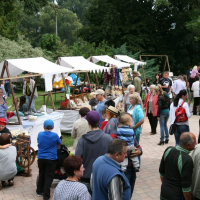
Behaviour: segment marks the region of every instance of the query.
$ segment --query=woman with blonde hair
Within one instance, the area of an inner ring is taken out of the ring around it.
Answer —
[[[144,114],[142,108],[140,104],[140,100],[137,94],[130,94],[129,97],[131,106],[129,107],[127,112],[130,114],[131,114],[133,121],[133,129],[135,133],[136,137],[136,139],[139,143],[140,137],[140,136],[142,128],[141,126],[144,122]]]
[[[158,96],[158,103],[157,120],[159,121],[160,125],[160,136],[161,134],[160,143],[159,141],[158,145],[164,145],[165,142],[166,144],[167,144],[169,140],[169,134],[167,124],[167,122],[169,118],[169,113],[170,101],[169,94],[167,92],[163,92],[162,87],[161,85],[157,85],[156,89],[155,87],[155,92]],[[165,137],[165,141],[164,140]]]
[[[142,100],[139,93],[137,92],[135,92],[135,86],[133,85],[129,85],[127,88],[128,91],[125,95],[123,99],[123,109],[126,113],[127,111],[127,110],[130,106],[131,105],[129,100],[129,96],[130,94],[134,94],[138,96],[139,99],[139,103],[143,109],[143,105]]]

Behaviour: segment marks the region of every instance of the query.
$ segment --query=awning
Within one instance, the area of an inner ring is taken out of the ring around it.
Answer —
[[[130,67],[130,64],[124,62],[118,61],[117,60],[112,58],[107,55],[104,55],[100,56],[92,56],[87,59],[94,63],[96,63],[100,61],[102,61],[111,65],[113,65],[119,68],[128,67]]]
[[[4,60],[7,61],[7,65],[10,73],[10,77],[13,77],[18,75],[24,71],[25,71],[42,74],[47,74],[45,73],[54,74],[60,73],[71,72],[75,70],[64,67],[60,66],[49,61],[42,57],[38,57],[36,58],[32,58],[14,59],[10,59]],[[4,61],[2,62],[0,64],[0,70],[1,72],[4,64]],[[3,78],[6,77],[7,77],[7,73],[5,71]]]
[[[146,65],[146,62],[142,62],[132,58],[126,55],[115,55],[115,57],[116,59],[121,61],[121,60],[128,63],[133,64],[137,63],[139,65]]]
[[[87,60],[82,56],[75,56],[73,57],[60,57],[59,59],[61,66],[62,66],[73,69],[74,70],[78,70],[82,71],[80,70],[88,71],[93,72],[91,71],[96,72],[94,71],[100,72],[101,70],[101,72],[106,69],[108,70],[109,68],[98,65],[95,64]]]

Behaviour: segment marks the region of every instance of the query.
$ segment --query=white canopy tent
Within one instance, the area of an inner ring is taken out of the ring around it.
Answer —
[[[142,62],[132,58],[126,55],[115,55],[115,59],[126,62],[132,64],[142,65],[146,65],[146,62]]]
[[[75,70],[81,70],[93,72],[101,72],[106,69],[108,70],[109,68],[94,64],[87,60],[82,56],[76,56],[72,57],[60,57],[59,59],[60,65],[65,67],[74,69]]]
[[[53,63],[47,60],[42,57],[38,57],[36,58],[32,58],[14,59],[8,59],[0,63],[0,70],[2,71],[4,64],[5,61],[9,70],[10,76],[10,77],[14,77],[18,75],[24,71],[29,71],[35,73],[44,74],[48,73],[53,74],[75,71],[72,69],[66,68]],[[5,72],[1,78],[5,78],[8,77],[6,73]]]
[[[94,63],[96,63],[100,61],[102,61],[111,65],[113,65],[117,67],[117,68],[130,67],[130,64],[116,60],[117,59],[114,59],[107,55],[104,55],[100,56],[92,56],[87,59]]]
[[[31,98],[28,109],[29,110],[31,105],[34,94],[39,77],[39,76],[43,74],[43,75],[48,75],[48,81],[46,80],[46,76],[45,77],[45,88],[47,82],[52,88],[52,76],[53,74],[69,72],[75,71],[72,69],[66,68],[53,63],[47,60],[42,57],[38,57],[36,58],[32,58],[12,59],[8,59],[0,63],[1,76],[0,78],[1,80],[5,79],[9,79],[11,80],[17,78],[29,77],[33,76],[37,76],[33,90],[31,96]],[[34,73],[38,73],[33,75],[16,76],[18,75],[24,71],[32,72]],[[11,93],[12,91],[13,102],[17,105],[16,99],[14,97],[14,91],[11,83],[10,81]],[[55,110],[55,108],[51,92],[51,89],[49,89],[48,96],[49,94],[48,99],[50,96],[52,102],[53,110]],[[21,124],[21,118],[20,120],[18,109],[15,105],[19,124]],[[63,77],[64,79],[64,74]]]

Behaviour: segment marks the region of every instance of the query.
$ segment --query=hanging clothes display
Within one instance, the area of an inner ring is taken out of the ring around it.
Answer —
[[[118,72],[117,68],[113,69],[115,70],[115,86],[118,86]]]

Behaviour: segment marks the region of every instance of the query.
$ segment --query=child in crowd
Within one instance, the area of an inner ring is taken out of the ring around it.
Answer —
[[[134,151],[134,139],[135,135],[133,129],[131,128],[132,126],[132,116],[128,113],[122,113],[119,118],[119,127],[117,129],[117,138],[126,141],[128,144],[127,151]],[[130,157],[130,158],[132,161],[133,166],[136,172],[139,172],[139,166],[140,168],[139,161],[138,157]],[[123,162],[121,163],[120,164],[123,171],[127,171],[126,170],[128,163],[128,158],[125,158]]]
[[[19,111],[21,111],[23,113],[28,111],[28,106],[26,102],[26,97],[25,96],[21,96],[20,98],[19,107]]]
[[[101,125],[100,129],[103,130],[103,129],[106,125],[108,122],[108,117],[106,112],[106,108],[105,108],[101,111],[102,113],[102,117],[104,120]]]
[[[94,92],[90,93],[90,96],[89,105],[91,105],[93,111],[97,110],[96,109],[97,103],[98,105],[98,99],[97,101],[96,96]]]

